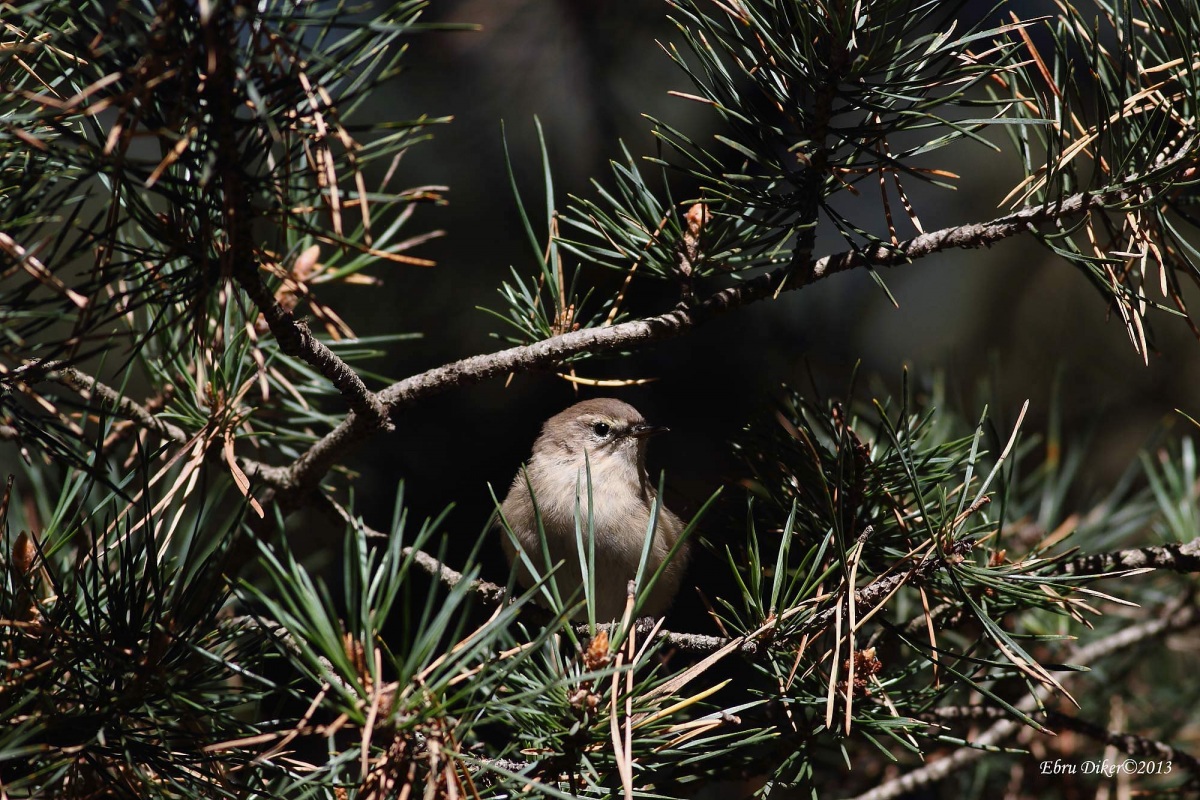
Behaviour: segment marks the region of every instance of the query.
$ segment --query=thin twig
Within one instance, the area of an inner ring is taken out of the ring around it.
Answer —
[[[1127,575],[1130,570],[1165,569],[1180,573],[1192,574],[1200,573],[1200,536],[1186,543],[1128,549],[1114,552],[1084,555],[1059,563],[1051,574],[1056,575],[1094,575],[1098,577],[1108,577],[1108,573],[1118,573],[1112,577]],[[956,603],[944,602],[924,613],[915,616],[907,622],[904,629],[906,635],[911,636],[928,624],[930,620],[938,620],[950,614],[960,613],[963,609]]]
[[[350,515],[341,505],[322,493],[309,500],[308,506],[325,517],[336,525],[349,525],[361,528],[367,538],[380,539],[390,538],[388,534],[372,529]],[[454,588],[465,580],[465,576],[424,551],[411,547],[404,547],[401,552],[407,557],[411,556],[415,564],[449,588]],[[475,579],[470,584],[472,591],[479,595],[486,603],[503,603],[507,598],[506,588],[497,584],[480,579]]]
[[[189,442],[190,438],[184,430],[173,424],[155,417],[149,410],[137,402],[76,368],[56,361],[26,365],[19,378],[25,382],[32,383],[44,380],[58,383],[72,390],[85,399],[94,397],[102,401],[121,416],[166,439],[182,444]]]
[[[1089,721],[1053,710],[1046,710],[1038,714],[1051,728],[1070,730],[1111,746],[1128,755],[1167,760],[1178,763],[1194,775],[1200,776],[1200,761],[1186,751],[1182,751],[1167,743],[1130,733],[1110,730]],[[919,715],[920,719],[928,721],[935,727],[942,727],[943,722],[1009,719],[1011,711],[998,706],[971,705],[934,708]]]
[[[1168,743],[1126,732],[1109,730],[1100,725],[1066,714],[1055,711],[1047,711],[1045,717],[1051,726],[1076,732],[1116,749],[1131,756],[1169,761],[1180,766],[1196,777],[1200,777],[1200,761],[1190,753],[1176,748]]]
[[[1012,719],[1001,719],[971,741],[971,747],[964,747],[943,758],[884,783],[869,791],[857,796],[852,800],[892,800],[944,779],[956,771],[977,761],[1023,727],[1022,723]],[[1200,624],[1200,611],[1189,602],[1182,602],[1169,609],[1161,616],[1122,630],[1105,638],[1074,650],[1066,659],[1071,663],[1086,664],[1093,663],[1115,653],[1156,638]],[[1049,691],[1042,687],[1015,706],[1023,713],[1030,713],[1038,708]]]

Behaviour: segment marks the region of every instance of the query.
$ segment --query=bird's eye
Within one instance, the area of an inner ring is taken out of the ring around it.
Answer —
[[[592,430],[597,436],[602,438],[608,436],[611,430],[611,426],[604,422],[597,422],[592,425]]]

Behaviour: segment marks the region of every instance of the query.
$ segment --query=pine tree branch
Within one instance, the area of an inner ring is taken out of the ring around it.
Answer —
[[[952,706],[932,708],[917,715],[917,718],[935,725],[948,721],[995,719],[1008,719],[1011,712],[1000,706],[970,705],[967,706]]]
[[[204,31],[214,68],[205,83],[204,95],[213,110],[224,222],[228,238],[227,248],[221,253],[222,266],[236,281],[262,315],[283,352],[310,364],[338,389],[359,425],[368,431],[394,429],[385,406],[377,395],[369,390],[359,375],[338,356],[313,336],[307,326],[296,321],[292,313],[283,308],[262,280],[255,254],[252,226],[254,215],[243,171],[244,153],[237,136],[239,92],[235,48],[237,40],[231,27],[232,15],[214,13],[209,15],[204,25]]]
[[[313,367],[334,385],[345,400],[356,420],[364,420],[363,424],[373,430],[390,431],[394,429],[386,406],[377,394],[369,390],[360,376],[341,358],[314,336],[306,323],[296,320],[291,312],[283,308],[267,288],[253,263],[237,269],[235,276],[238,283],[262,315],[283,353],[300,359]]]
[[[720,636],[659,630],[654,637],[665,646],[687,652],[708,653],[719,650],[730,643],[732,639]],[[644,617],[633,622],[633,628],[641,637],[653,631],[656,620],[649,617]],[[749,639],[739,644],[738,653],[751,654],[758,652],[760,645],[756,639]],[[614,633],[618,626],[615,622],[596,625],[596,632]],[[576,629],[579,634],[587,636],[591,634],[587,625],[579,625]]]
[[[74,367],[62,366],[48,373],[46,377],[59,383],[77,392],[86,399],[89,394],[107,403],[118,413],[166,439],[182,444],[187,443],[190,438],[184,430],[175,424],[157,418],[146,408],[130,398]]]
[[[1200,550],[1200,538],[1186,544],[1128,550],[1083,557],[1064,564],[1066,573],[1091,572],[1099,565],[1103,569],[1127,569],[1136,563],[1139,567],[1160,566],[1183,572],[1200,572],[1200,561],[1193,555]],[[855,592],[856,605],[861,609],[872,609],[887,598],[905,582],[926,580],[946,564],[943,559],[928,557],[914,567],[882,577]],[[660,630],[655,637],[665,646],[688,652],[711,653],[728,646],[734,639],[714,635]],[[410,547],[403,550],[406,555],[412,554],[415,564],[449,588],[455,588],[466,577],[428,553]],[[361,525],[346,510],[322,493],[310,499],[308,505],[338,525]],[[474,579],[470,587],[485,603],[504,603],[508,596],[505,586],[481,579]],[[801,627],[797,635],[816,632],[828,626],[836,613],[836,608],[830,607],[816,614]],[[747,655],[754,655],[769,638],[769,631],[758,637],[746,636],[735,650]],[[653,620],[646,618],[634,623],[639,634],[649,634],[653,627]],[[362,525],[367,538],[387,538],[387,534]],[[613,624],[600,624],[596,630],[612,631]],[[586,635],[590,633],[586,626],[580,626],[579,633]],[[964,550],[971,543],[962,542]]]
[[[349,526],[360,527],[368,539],[388,539],[389,535],[371,528],[351,516],[345,508],[323,493],[319,493],[314,497],[310,497],[306,505],[322,515],[335,526]],[[453,588],[465,581],[465,576],[424,551],[411,547],[406,547],[401,550],[405,556],[411,556],[415,564],[448,588]],[[504,586],[480,579],[475,579],[470,584],[472,591],[486,602],[496,604],[504,602],[508,599],[508,593]]]
[[[971,747],[964,747],[941,759],[894,779],[888,781],[865,793],[856,796],[853,800],[892,800],[942,780],[951,774],[975,762],[1025,726],[1014,719],[1004,719],[997,722],[971,741]],[[1163,636],[1195,626],[1200,623],[1200,610],[1191,602],[1191,598],[1186,598],[1163,611],[1162,616],[1130,627],[1088,645],[1074,649],[1066,661],[1083,664],[1093,663],[1115,653]],[[1041,704],[1050,691],[1042,687],[1015,706],[1024,713],[1033,713]]]
[[[33,362],[9,373],[4,377],[32,384],[45,381],[55,382],[74,391],[84,400],[95,398],[108,405],[111,410],[140,427],[176,444],[186,444],[192,439],[185,430],[174,424],[156,417],[148,408],[76,367],[71,367],[60,361]],[[252,474],[270,486],[287,481],[287,468],[270,466],[250,459],[238,458],[239,463],[244,472]]]
[[[871,609],[888,598],[900,585],[911,580],[926,580],[946,563],[944,559],[930,556],[911,568],[881,578],[856,591],[855,600],[860,609]],[[738,640],[714,635],[675,632],[662,630],[654,637],[666,646],[689,652],[715,652]],[[340,505],[323,493],[319,493],[306,504],[336,526],[349,525],[360,527],[368,538],[387,538],[388,534],[372,529],[354,518]],[[409,547],[402,550],[407,555],[411,554],[416,564],[448,588],[454,588],[465,580],[465,576],[424,551]],[[469,586],[484,602],[499,603],[509,599],[506,587],[481,579],[474,579]],[[774,633],[772,628],[764,627],[762,634],[742,636],[735,649],[745,654],[755,654]],[[836,608],[831,607],[817,613],[791,636],[818,631],[828,626],[836,614]],[[634,622],[637,631],[645,636],[654,628],[654,619],[646,618]],[[973,542],[963,541],[951,548],[951,554],[961,555],[968,551]],[[598,631],[612,632],[617,625],[608,623],[595,626]],[[585,624],[576,629],[585,636],[591,633]]]
[[[1110,730],[1089,721],[1053,710],[1045,710],[1038,715],[1053,727],[1077,732],[1129,755],[1175,762],[1193,774],[1200,776],[1200,761],[1189,753],[1178,749],[1167,743],[1130,733]],[[1011,712],[998,706],[975,705],[971,706],[955,706],[932,709],[918,716],[936,727],[947,721],[1008,719]]]
[[[1096,578],[1119,577],[1131,570],[1165,569],[1184,574],[1200,573],[1200,536],[1186,543],[1128,549],[1109,553],[1091,554],[1060,562],[1050,575],[1092,575]],[[963,613],[960,605],[948,602],[939,604],[928,612],[916,615],[905,624],[904,630],[907,635],[912,635],[925,628],[929,618],[937,620],[947,615]]]
[[[755,302],[771,299],[781,292],[797,290],[835,274],[862,267],[893,267],[949,249],[967,249],[988,246],[1035,228],[1043,222],[1072,219],[1094,209],[1129,201],[1133,194],[1123,187],[1103,192],[1077,194],[1055,202],[1030,207],[986,222],[950,227],[920,235],[896,245],[879,245],[823,257],[809,264],[808,269],[783,266],[723,289],[696,305],[681,306],[665,314],[610,326],[573,331],[528,345],[463,359],[401,380],[377,394],[391,414],[420,399],[496,377],[559,364],[568,357],[582,353],[602,353],[678,337],[714,317]],[[260,474],[283,491],[303,493],[311,491],[354,445],[369,437],[375,430],[369,418],[353,413],[293,462],[286,473]]]
[[[72,390],[85,400],[96,398],[109,406],[112,411],[167,440],[182,444],[188,443],[190,437],[182,428],[156,417],[146,408],[127,396],[76,368],[59,361],[31,363],[10,374],[27,383],[46,381],[55,382]]]
[[[1070,575],[1097,574],[1134,569],[1166,569],[1181,573],[1200,573],[1200,536],[1186,543],[1155,546],[1082,556],[1063,563],[1058,573]]]
[[[1200,761],[1196,757],[1165,742],[1130,733],[1110,730],[1089,721],[1056,711],[1047,711],[1045,715],[1048,722],[1055,727],[1074,731],[1118,750],[1130,756],[1170,761],[1179,765],[1196,777],[1200,777]]]

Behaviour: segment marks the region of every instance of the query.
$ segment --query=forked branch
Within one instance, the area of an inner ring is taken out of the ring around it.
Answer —
[[[696,305],[679,307],[661,315],[614,325],[569,332],[536,343],[463,359],[410,377],[389,386],[377,395],[391,414],[419,399],[496,377],[560,364],[565,358],[582,353],[602,353],[680,336],[715,316],[757,301],[772,299],[783,291],[797,290],[835,274],[861,267],[889,267],[904,264],[945,250],[988,246],[1053,220],[1069,220],[1098,208],[1113,206],[1132,199],[1125,188],[1096,193],[1080,193],[1057,202],[1030,207],[986,222],[950,227],[920,235],[895,245],[879,244],[859,250],[850,250],[818,259],[803,267],[782,266],[719,291]],[[353,446],[370,436],[376,430],[371,418],[353,412],[282,472],[262,473],[258,477],[289,493],[305,494],[318,486],[329,470],[343,459]]]

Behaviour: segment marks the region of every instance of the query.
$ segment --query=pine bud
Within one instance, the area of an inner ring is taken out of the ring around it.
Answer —
[[[36,549],[31,538],[26,531],[21,531],[13,545],[11,562],[16,575],[22,578],[28,578],[32,573],[37,555]]]

